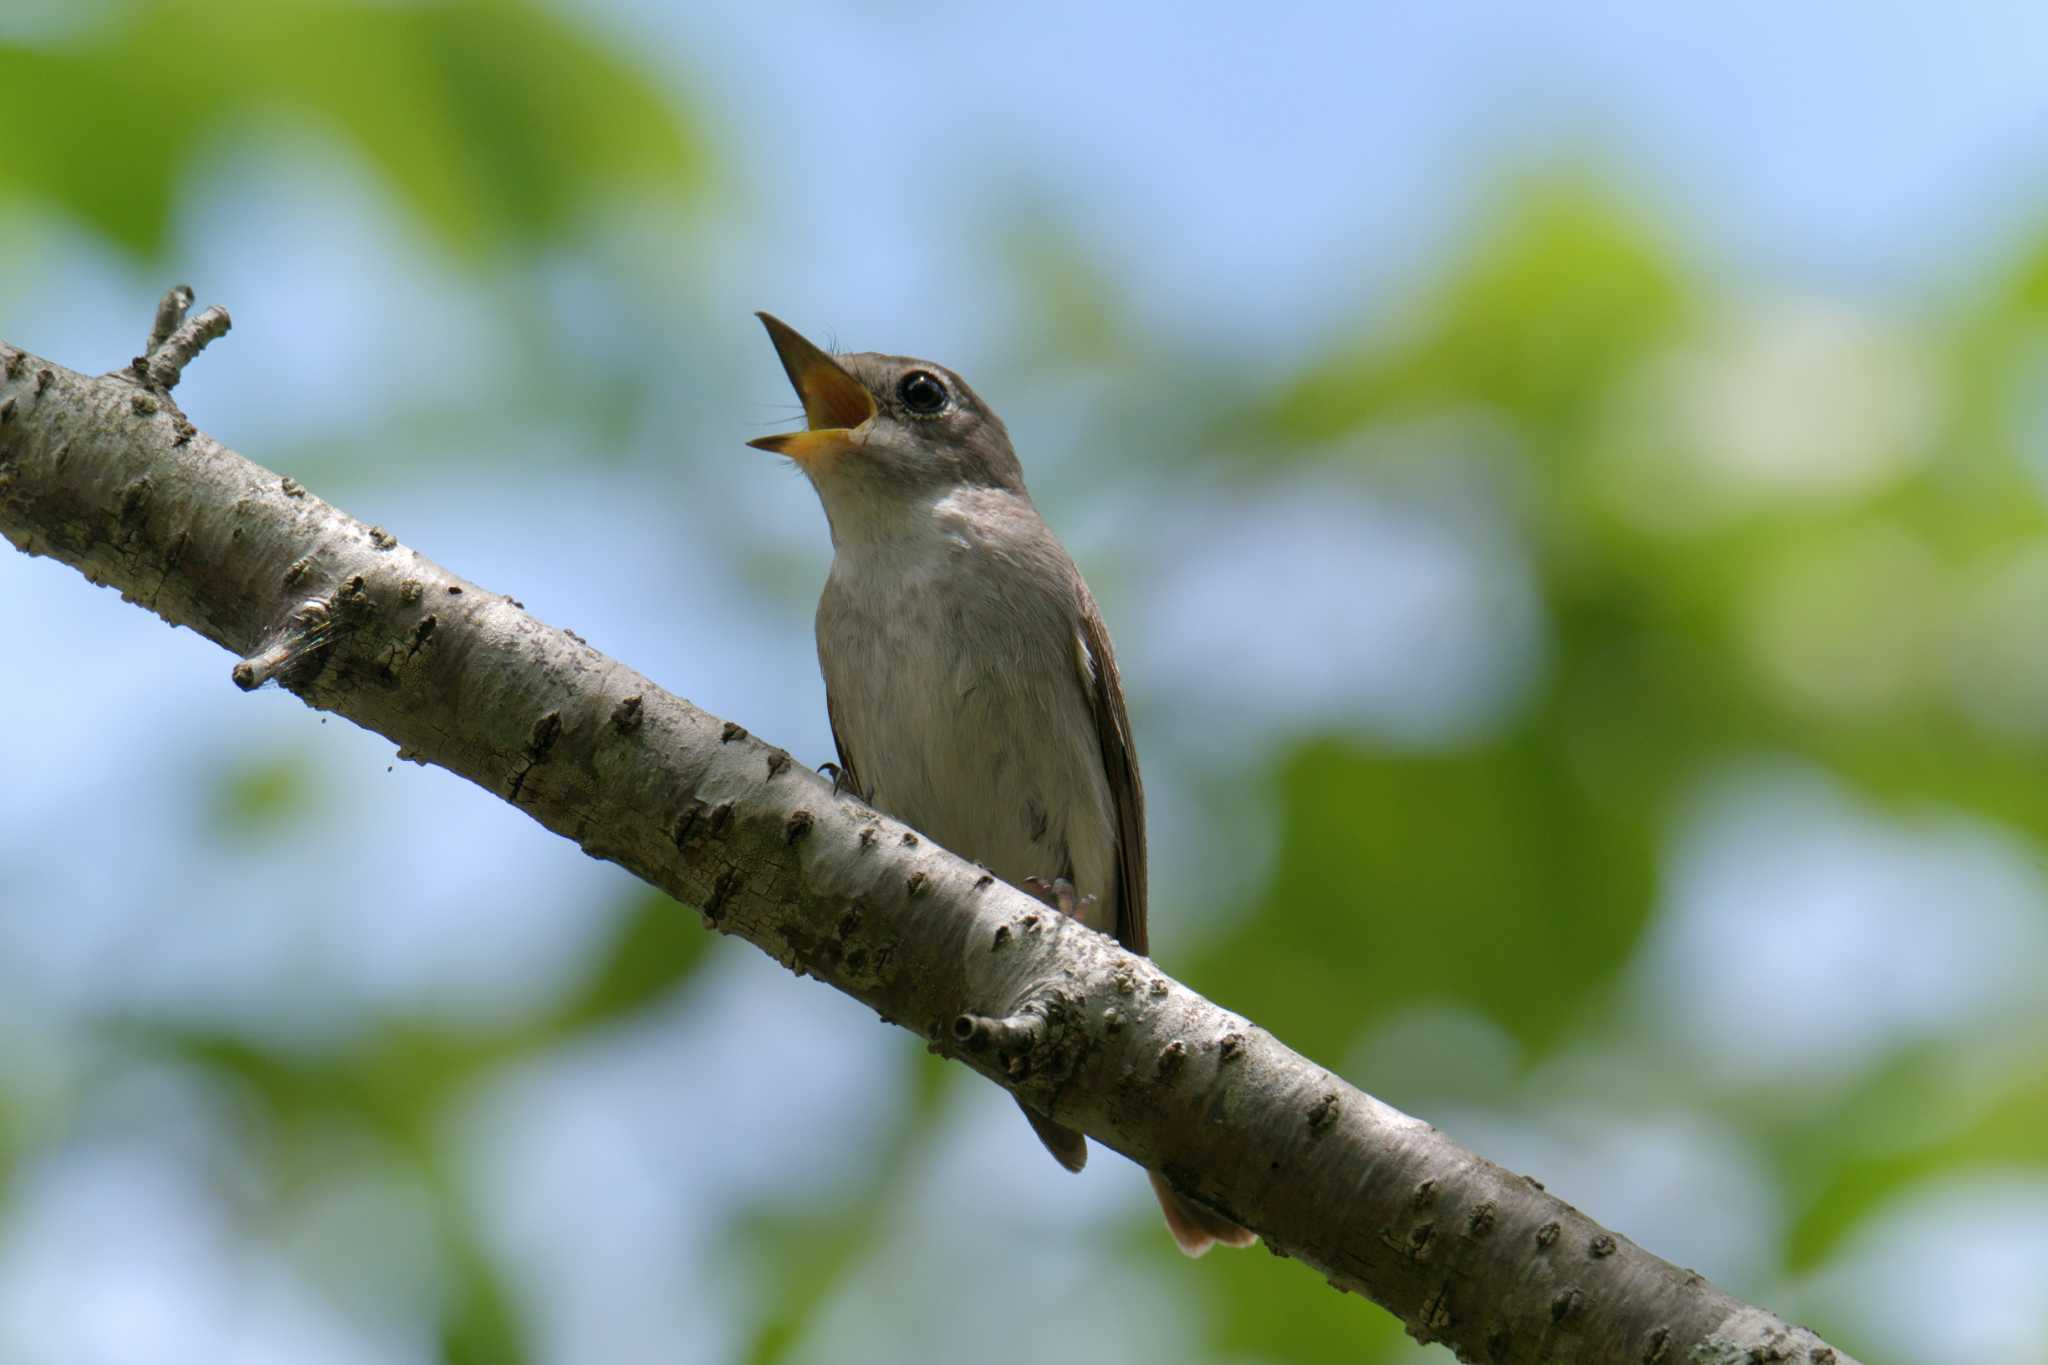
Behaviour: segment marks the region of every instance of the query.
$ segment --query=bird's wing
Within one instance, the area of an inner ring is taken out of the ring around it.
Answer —
[[[827,687],[827,700],[828,718],[836,749],[839,777],[836,787],[850,792],[863,801],[867,800],[867,789],[860,780],[853,756],[848,746],[836,703],[828,680]]]
[[[1092,601],[1083,600],[1077,644],[1077,660],[1085,693],[1090,697],[1107,780],[1112,794],[1117,834],[1118,897],[1116,937],[1127,947],[1140,954],[1148,954],[1147,907],[1147,861],[1143,794],[1124,696],[1108,633]]]

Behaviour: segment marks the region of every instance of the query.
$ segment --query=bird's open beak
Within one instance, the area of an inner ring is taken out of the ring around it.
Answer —
[[[875,402],[865,387],[832,358],[776,317],[763,312],[757,314],[769,333],[790,380],[802,402],[809,430],[761,437],[747,442],[751,447],[785,455],[807,465],[841,455],[853,446],[853,432],[876,413]]]

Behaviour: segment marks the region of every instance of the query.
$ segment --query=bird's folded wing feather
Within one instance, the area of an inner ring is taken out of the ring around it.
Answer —
[[[833,736],[840,773],[839,788],[851,792],[864,801],[868,798],[868,790],[859,777],[854,757],[845,739],[845,731],[828,683],[827,690],[828,719]]]
[[[1117,938],[1128,948],[1143,955],[1149,952],[1147,921],[1147,868],[1143,794],[1122,686],[1107,631],[1093,602],[1083,599],[1076,655],[1085,691],[1091,701],[1106,776],[1112,796],[1117,830],[1118,902]]]

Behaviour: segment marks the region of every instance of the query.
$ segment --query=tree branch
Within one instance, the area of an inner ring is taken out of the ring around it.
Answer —
[[[786,966],[847,993],[1060,1120],[1162,1173],[1179,1189],[1259,1232],[1269,1246],[1397,1313],[1413,1336],[1482,1361],[1850,1362],[1820,1341],[1616,1236],[1542,1190],[1358,1090],[1120,947],[850,799],[787,754],[698,709],[587,645],[214,442],[186,421],[165,392],[178,371],[226,322],[183,321],[191,295],[174,291],[160,311],[150,353],[132,370],[91,379],[0,344],[0,530],[22,551],[52,556],[235,653],[234,682],[247,689],[274,680],[306,701],[394,739],[402,757],[442,765],[700,911],[708,926],[746,938]]]

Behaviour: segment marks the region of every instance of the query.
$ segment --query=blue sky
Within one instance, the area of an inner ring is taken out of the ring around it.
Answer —
[[[1948,263],[2028,223],[2042,204],[2034,170],[2048,146],[2039,54],[2048,47],[2048,14],[2035,5],[1731,4],[1697,7],[1596,4],[986,6],[828,5],[700,10],[584,0],[595,11],[674,56],[689,95],[738,136],[747,179],[771,228],[762,248],[808,312],[952,355],[986,343],[976,308],[941,308],[964,265],[929,245],[931,221],[1003,213],[1015,201],[1054,203],[1162,322],[1241,328],[1288,351],[1364,298],[1397,292],[1500,177],[1526,165],[1590,158],[1657,206],[1699,257],[1738,279],[1914,296]]]

